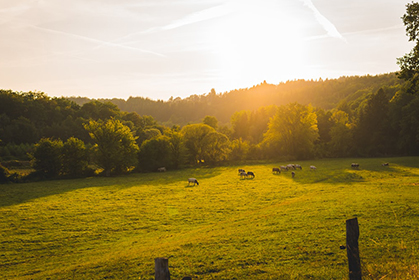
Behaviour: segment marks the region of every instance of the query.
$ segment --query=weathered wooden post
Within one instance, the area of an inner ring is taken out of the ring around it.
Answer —
[[[361,271],[361,267],[359,253],[358,241],[359,235],[359,227],[358,222],[356,217],[352,219],[346,220],[346,243],[347,253],[349,268],[349,280],[361,280],[362,278]]]
[[[156,258],[155,261],[155,280],[170,280],[170,274],[168,264],[168,259],[166,258]]]

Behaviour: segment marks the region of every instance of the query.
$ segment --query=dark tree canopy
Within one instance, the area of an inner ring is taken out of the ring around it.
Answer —
[[[408,82],[408,91],[411,93],[415,93],[418,91],[417,87],[419,79],[419,4],[415,2],[406,4],[406,12],[402,18],[404,24],[406,28],[406,34],[409,38],[409,41],[415,42],[416,44],[413,49],[402,57],[397,59],[397,63],[400,67],[400,71],[398,73],[398,77]]]

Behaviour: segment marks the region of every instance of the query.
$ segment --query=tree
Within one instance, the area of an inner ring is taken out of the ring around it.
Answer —
[[[391,114],[390,119],[391,121],[397,136],[397,142],[395,145],[399,154],[412,156],[415,155],[419,155],[419,95],[413,95],[401,90],[393,98],[390,103],[391,111],[390,109]]]
[[[213,164],[217,162],[223,161],[227,159],[230,152],[230,142],[228,138],[224,134],[214,131],[207,134],[203,140],[203,144],[205,148],[203,150],[203,155],[204,161],[208,163]]]
[[[330,156],[335,157],[345,157],[350,155],[351,149],[353,146],[353,124],[349,124],[349,117],[347,113],[343,111],[337,110],[331,115],[330,120],[334,123],[330,130],[330,137],[331,139],[329,143],[330,151]]]
[[[279,107],[277,113],[270,121],[268,130],[265,134],[263,143],[265,148],[269,150],[271,156],[289,156],[297,158],[308,158],[313,154],[315,141],[319,138],[317,123],[317,117],[312,106],[305,106],[295,103],[291,103],[287,105]]]
[[[400,71],[397,73],[399,78],[409,82],[409,92],[414,93],[418,91],[417,87],[419,79],[419,4],[414,2],[406,4],[406,12],[402,18],[404,24],[406,28],[406,35],[409,37],[409,41],[415,42],[416,44],[410,53],[406,54],[402,57],[397,59],[397,63],[400,67]]]
[[[227,158],[229,151],[229,141],[227,137],[223,134],[215,131],[215,129],[207,125],[203,124],[192,124],[184,127],[181,132],[183,136],[183,141],[189,155],[189,159],[191,163],[199,163],[204,162],[213,163],[224,160]]]
[[[212,127],[204,124],[192,124],[186,126],[182,128],[181,133],[183,137],[183,141],[186,148],[188,152],[190,162],[194,164],[202,162],[204,158],[203,153],[204,153],[205,145],[204,139],[209,133],[215,131]]]
[[[263,134],[267,132],[268,128],[268,124],[270,120],[270,118],[274,116],[277,110],[277,106],[272,105],[268,106],[262,107],[255,111],[251,112],[249,119],[249,138],[251,143],[255,144],[260,143],[263,139]]]
[[[161,136],[162,134],[160,130],[156,128],[145,128],[147,129],[138,128],[136,132],[137,138],[137,142],[138,146],[141,146],[144,141],[147,140],[152,139],[152,138]]]
[[[232,135],[234,139],[238,139],[241,138],[244,140],[249,140],[250,124],[250,116],[249,118],[250,113],[247,111],[243,110],[241,111],[235,112],[232,116],[230,121],[232,125],[233,135]]]
[[[90,118],[96,120],[106,120],[121,115],[120,109],[114,104],[110,102],[101,103],[100,101],[94,100],[84,104],[81,108],[79,112],[84,118],[88,119]]]
[[[233,160],[243,160],[247,158],[247,155],[249,151],[250,146],[248,142],[244,141],[240,138],[238,139],[236,139],[231,142],[231,148],[230,159]]]
[[[151,139],[145,140],[142,144],[139,151],[138,156],[139,162],[138,167],[139,165],[141,171],[154,171],[161,167],[166,167],[171,166],[171,149],[170,145],[171,145],[169,137],[161,135]]]
[[[63,174],[67,175],[71,177],[79,177],[85,175],[86,171],[88,167],[88,156],[86,148],[84,143],[82,140],[72,137],[70,137],[63,145],[62,152],[62,156]]]
[[[384,91],[381,87],[376,93],[371,95],[367,101],[366,105],[360,114],[359,119],[355,133],[355,140],[361,154],[368,156],[387,155],[391,148],[392,131],[389,120],[389,101]]]
[[[135,138],[128,127],[123,125],[119,120],[111,118],[105,122],[101,121],[91,121],[87,124],[85,124],[85,128],[95,143],[93,147],[93,153],[95,161],[98,165],[104,169],[104,174],[109,177],[112,173],[117,174],[128,171],[131,167],[135,165],[137,161],[137,153],[139,149],[135,141]]]
[[[10,181],[9,177],[10,175],[10,171],[0,163],[0,184],[6,183]]]
[[[61,155],[63,144],[61,140],[54,140],[47,138],[43,138],[35,145],[33,154],[34,162],[33,166],[36,172],[42,177],[51,178],[60,175],[61,170],[62,166],[62,159]]]
[[[172,152],[170,153],[171,157],[171,161],[173,168],[178,169],[181,164],[183,161],[183,153],[184,155],[183,148],[183,142],[181,133],[177,131],[175,129],[169,132],[170,151]]]
[[[212,116],[206,116],[203,120],[202,122],[205,124],[210,126],[216,130],[218,129],[218,121],[216,117]]]

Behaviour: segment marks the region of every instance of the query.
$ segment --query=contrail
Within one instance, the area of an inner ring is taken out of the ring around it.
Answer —
[[[322,15],[319,11],[314,5],[311,0],[302,0],[307,7],[313,12],[316,19],[325,30],[327,33],[327,35],[331,37],[340,39],[346,42],[346,40],[339,32],[333,24],[326,17]]]
[[[204,21],[216,18],[221,17],[230,13],[231,11],[225,8],[226,4],[222,4],[211,8],[206,9],[187,15],[180,19],[174,21],[168,24],[163,26],[153,27],[146,30],[132,33],[124,36],[116,40],[117,41],[121,40],[137,35],[150,33],[174,29],[188,25]]]
[[[134,36],[138,35],[142,35],[151,33],[164,31],[179,28],[188,25],[208,20],[224,16],[231,13],[231,9],[228,8],[226,4],[222,4],[211,8],[206,9],[187,15],[184,17],[174,21],[166,25],[162,26],[153,27],[146,30],[134,32],[123,36],[114,40],[111,42],[106,42],[103,44],[113,44],[117,42],[120,42]]]
[[[137,51],[148,54],[150,54],[161,57],[165,57],[164,55],[159,53],[139,48],[132,47],[121,44],[114,43],[112,42],[108,42],[92,38],[66,32],[59,31],[51,29],[39,27],[40,26],[31,25],[28,27],[32,28],[55,34],[70,36],[75,38],[80,39],[98,44],[100,45],[98,46],[108,46],[126,49],[128,50]]]

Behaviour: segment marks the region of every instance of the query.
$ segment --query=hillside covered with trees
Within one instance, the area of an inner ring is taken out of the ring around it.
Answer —
[[[273,105],[280,106],[295,102],[304,105],[310,104],[316,107],[328,110],[335,108],[342,102],[349,101],[375,93],[380,87],[395,88],[402,82],[394,73],[372,76],[360,76],[342,77],[338,79],[316,80],[301,80],[289,81],[275,85],[264,82],[250,88],[238,89],[223,93],[217,93],[214,88],[208,93],[200,95],[193,95],[184,99],[171,97],[168,101],[156,100],[140,97],[131,97],[126,100],[122,99],[97,99],[102,102],[110,102],[118,106],[122,111],[135,112],[141,115],[150,115],[158,121],[169,125],[184,125],[188,123],[199,122],[207,115],[215,116],[222,124],[227,124],[234,113],[243,110],[256,110],[261,107]],[[68,99],[80,105],[92,100],[84,97],[71,97]]]

